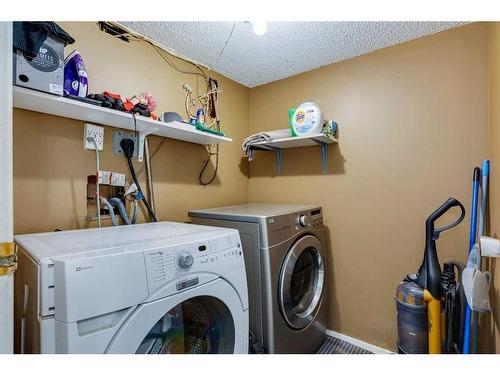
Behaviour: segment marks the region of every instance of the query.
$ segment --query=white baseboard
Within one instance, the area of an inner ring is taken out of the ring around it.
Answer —
[[[376,354],[394,354],[394,352],[365,342],[360,340],[331,330],[327,330],[326,332],[328,336],[334,337],[341,340],[357,346],[361,348]]]

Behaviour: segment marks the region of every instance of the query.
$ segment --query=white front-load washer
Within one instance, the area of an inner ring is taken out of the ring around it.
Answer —
[[[19,266],[15,278],[15,352],[23,353],[248,353],[248,299],[244,260],[238,231],[234,230],[169,222],[15,236]]]

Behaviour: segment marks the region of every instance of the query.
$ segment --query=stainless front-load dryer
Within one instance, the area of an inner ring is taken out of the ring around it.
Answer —
[[[323,223],[322,208],[315,206],[251,204],[193,211],[188,212],[193,224],[198,224],[239,229],[246,265],[249,297],[250,327],[268,353],[315,353],[325,338],[327,322],[326,289],[325,273],[327,253],[327,230]]]

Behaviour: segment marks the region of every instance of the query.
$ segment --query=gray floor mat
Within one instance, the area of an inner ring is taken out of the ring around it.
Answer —
[[[346,342],[334,337],[329,336],[326,339],[319,349],[318,348],[317,354],[373,354],[372,352],[368,351],[350,343]]]

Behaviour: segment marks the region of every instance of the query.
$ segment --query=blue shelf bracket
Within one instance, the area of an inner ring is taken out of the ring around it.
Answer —
[[[282,149],[280,148],[276,148],[274,150],[276,153],[277,175],[281,175],[282,163]]]
[[[281,175],[282,169],[282,155],[283,151],[282,144],[286,148],[292,148],[293,144],[290,142],[294,140],[286,138],[283,142],[275,141],[267,142],[263,142],[251,146],[253,150],[268,151],[274,151],[276,156],[276,161],[277,175]],[[328,171],[328,145],[331,143],[336,143],[336,139],[332,138],[328,139],[324,136],[319,136],[315,137],[307,137],[308,142],[299,142],[297,147],[306,146],[310,146],[312,142],[321,147],[322,155],[322,174],[326,175]],[[302,141],[299,137],[297,140]],[[329,143],[328,141],[334,141]]]
[[[322,151],[322,172],[323,174],[327,174],[327,168],[328,150],[328,144],[320,141],[314,140],[318,145],[321,145]]]
[[[323,143],[321,147],[322,147],[322,170],[323,174],[327,174],[327,168],[328,150],[328,145],[329,144]]]

